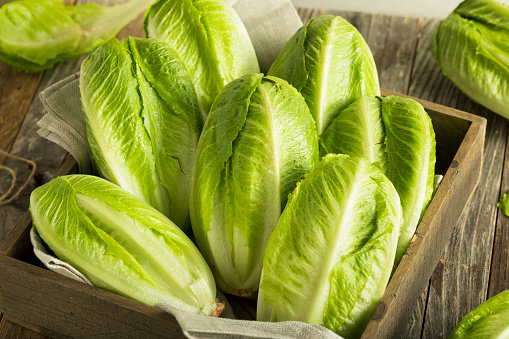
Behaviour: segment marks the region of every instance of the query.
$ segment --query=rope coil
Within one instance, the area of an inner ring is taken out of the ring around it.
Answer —
[[[27,178],[19,188],[13,193],[15,189],[17,178],[16,172],[13,169],[2,164],[0,164],[0,172],[4,170],[9,173],[11,178],[11,182],[9,187],[6,192],[0,191],[0,206],[7,204],[18,198],[21,193],[29,184],[35,174],[36,168],[36,163],[33,161],[25,158],[10,154],[0,149],[0,155],[4,156],[24,162],[28,164],[32,168],[31,172]]]

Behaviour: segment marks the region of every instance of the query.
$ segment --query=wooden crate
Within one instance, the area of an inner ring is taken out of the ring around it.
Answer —
[[[33,254],[29,238],[31,218],[28,212],[13,230],[0,248],[0,307],[6,318],[41,333],[56,337],[105,337],[109,338],[144,337],[171,337],[180,329],[173,315],[94,287],[72,280],[43,268]],[[437,144],[437,155],[436,172],[444,177],[403,258],[392,278],[384,295],[365,331],[363,338],[393,338],[398,336],[414,310],[418,298],[424,289],[449,240],[451,232],[457,223],[479,180],[483,151],[486,120],[477,116],[414,98],[424,106],[433,121]],[[61,167],[59,175],[76,172],[76,163],[69,156]],[[397,94],[389,91],[382,91],[382,95]]]

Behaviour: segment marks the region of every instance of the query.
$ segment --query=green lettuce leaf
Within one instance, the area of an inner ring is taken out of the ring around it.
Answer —
[[[373,163],[378,163],[383,172],[393,183],[400,197],[403,210],[404,221],[401,227],[401,231],[396,258],[396,265],[400,261],[408,246],[418,225],[430,202],[434,191],[436,152],[435,137],[431,120],[422,106],[414,100],[395,96],[389,96],[382,98],[363,97],[355,101],[338,115],[322,135],[321,140],[322,146],[328,153],[345,154],[364,157]]]
[[[507,320],[509,319],[509,289],[491,298],[486,301],[473,310],[464,317],[450,335],[448,339],[471,338],[478,338],[493,339],[497,338],[501,339],[509,337],[509,324]]]
[[[114,38],[96,48],[82,64],[80,80],[81,99],[87,125],[87,134],[94,158],[98,166],[101,176],[117,184],[142,200],[156,208],[185,230],[189,229],[189,189],[197,143],[201,129],[201,116],[193,83],[183,63],[173,49],[166,43],[152,39],[128,38],[122,44]]]
[[[509,217],[509,194],[504,194],[502,198],[497,204],[497,208],[498,206],[503,211],[505,215]]]
[[[33,191],[30,200],[30,209],[34,227],[44,241],[59,258],[69,263],[83,274],[96,286],[152,306],[165,302],[192,313],[212,314],[215,309],[215,283],[211,272],[202,256],[192,242],[178,227],[156,210],[112,183],[94,176],[80,175],[73,175],[57,178]]]
[[[492,0],[468,0],[463,2],[443,21],[438,26],[431,43],[431,49],[437,63],[456,86],[471,99],[504,117],[509,118],[509,7]]]
[[[253,298],[259,286],[263,252],[268,238],[277,222],[289,194],[304,175],[313,169],[318,159],[318,142],[314,122],[301,95],[283,80],[272,77],[264,77],[260,74],[250,74],[233,81],[222,90],[215,101],[199,141],[197,160],[192,183],[190,208],[193,231],[199,248],[211,266],[219,288],[225,292]]]
[[[386,174],[393,184],[397,191],[401,200],[404,221],[401,226],[395,263],[398,264],[406,250],[432,198],[434,185],[436,156],[436,144],[433,126],[430,118],[422,106],[414,100],[395,96],[386,96],[382,102],[382,117],[386,134],[386,148],[388,163]]]
[[[206,117],[215,98],[219,92],[225,85],[233,80],[246,74],[260,72],[255,52],[248,34],[241,20],[235,11],[226,0],[159,0],[150,6],[145,15],[144,26],[147,37],[160,39],[169,43],[177,51],[187,67],[195,85],[202,113]]]
[[[303,95],[316,122],[318,134],[321,135],[331,122],[339,113],[356,99],[362,96],[375,96],[380,95],[380,91],[377,72],[373,57],[369,48],[362,36],[352,25],[342,18],[326,15],[311,20],[297,31],[293,37],[288,41],[270,69],[268,74],[284,79],[292,85]]]
[[[64,6],[61,0],[22,0],[8,3],[0,8],[0,59],[18,69],[28,71],[36,72],[51,68],[56,62],[75,58],[90,51],[97,39],[108,39],[116,35],[120,29],[135,18],[155,0],[134,0],[122,5],[107,7],[91,4],[75,6]]]
[[[327,153],[342,154],[358,157],[364,157],[372,163],[379,162],[384,170],[387,166],[387,154],[385,151],[385,130],[382,119],[382,100],[379,98],[367,97],[361,97],[355,101],[342,111],[338,115],[320,137],[321,144]]]
[[[394,187],[378,168],[363,158],[329,154],[323,158],[315,170],[299,183],[292,194],[275,230],[270,237],[263,259],[263,270],[258,299],[257,321],[282,321],[297,320],[312,324],[322,325],[347,338],[360,337],[386,288],[393,265],[402,213],[398,195]]]

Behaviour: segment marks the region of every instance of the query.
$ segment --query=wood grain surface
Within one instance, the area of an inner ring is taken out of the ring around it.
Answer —
[[[509,219],[495,207],[501,194],[509,190],[509,163],[507,121],[470,101],[444,76],[434,60],[429,48],[430,40],[439,21],[435,19],[377,15],[362,13],[300,8],[299,14],[304,22],[323,14],[341,15],[358,28],[370,47],[375,59],[382,87],[409,95],[483,116],[488,119],[484,156],[480,161],[483,167],[480,183],[449,240],[449,244],[437,265],[428,285],[415,305],[411,321],[402,325],[403,338],[445,338],[464,315],[489,297],[509,288],[509,262],[508,258],[509,238]],[[0,149],[34,160],[37,164],[37,173],[31,184],[14,203],[0,207],[0,243],[28,207],[28,197],[31,190],[53,176],[65,155],[64,151],[38,137],[35,132],[34,122],[41,118],[44,111],[37,97],[39,92],[56,81],[78,70],[80,60],[59,63],[53,70],[37,74],[29,74],[16,71],[0,62]],[[21,328],[4,317],[0,321],[0,337],[10,337],[19,333],[41,339],[42,335]],[[29,170],[28,165],[0,156],[0,161],[17,171],[20,183]],[[119,36],[142,35],[140,15],[136,21],[125,28]],[[8,182],[7,176],[3,171],[0,175],[0,188],[4,189]]]

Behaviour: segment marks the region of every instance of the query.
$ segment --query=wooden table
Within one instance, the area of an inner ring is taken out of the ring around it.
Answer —
[[[429,49],[430,40],[439,20],[433,19],[299,8],[299,13],[304,22],[323,14],[341,15],[357,27],[369,44],[377,65],[381,87],[482,116],[488,119],[484,156],[482,160],[483,169],[479,185],[450,239],[449,244],[438,263],[426,289],[416,303],[411,322],[400,325],[405,327],[405,338],[446,338],[462,317],[486,299],[509,288],[509,262],[508,258],[509,238],[509,219],[495,206],[501,195],[509,190],[509,174],[504,170],[507,153],[507,120],[470,101],[444,76],[435,62]],[[35,123],[41,118],[44,112],[38,94],[53,83],[78,70],[82,59],[61,63],[49,71],[33,74],[18,72],[0,61],[0,163],[13,170],[16,175],[15,190],[23,188],[10,203],[0,206],[0,243],[27,209],[30,193],[34,188],[50,179],[56,172],[66,154],[64,150],[37,135]],[[45,338],[44,333],[36,333],[10,321],[7,316],[0,316],[0,338],[20,337]],[[141,16],[121,31],[118,38],[143,35]],[[5,191],[12,180],[10,172],[4,169],[0,174],[0,188]],[[91,2],[82,0],[68,0],[67,4]],[[32,162],[36,164],[35,174],[31,175],[33,167]],[[0,0],[0,6],[8,1]],[[109,0],[102,3],[115,3]]]

